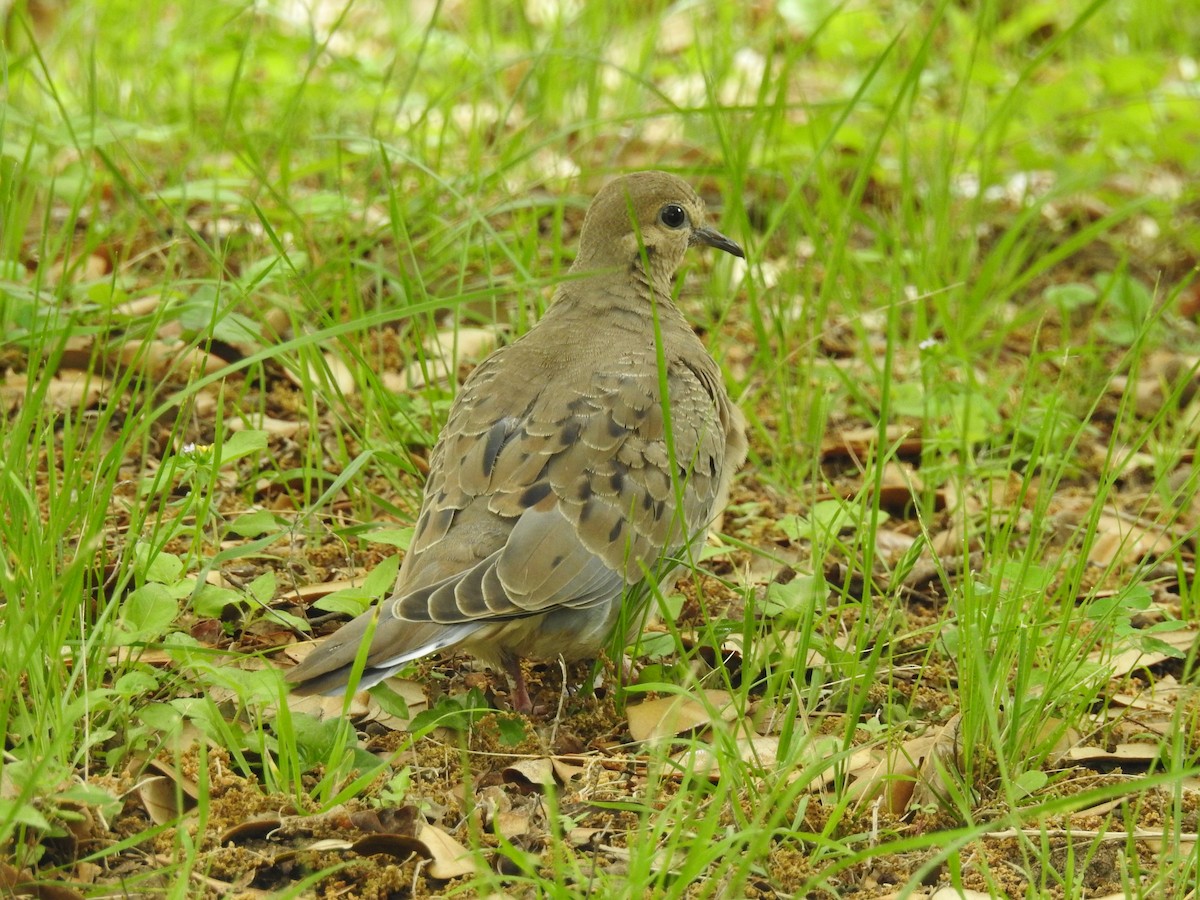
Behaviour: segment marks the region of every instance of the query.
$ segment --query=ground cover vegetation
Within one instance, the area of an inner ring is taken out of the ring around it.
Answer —
[[[0,85],[0,886],[41,896],[874,897],[1191,897],[1198,877],[1200,711],[1196,688],[1200,409],[1200,15],[1189,2],[705,3],[215,2],[22,2],[6,5]],[[511,714],[504,679],[462,657],[424,659],[368,696],[295,700],[279,675],[316,638],[391,590],[432,446],[460,380],[492,347],[524,333],[568,270],[586,202],[611,174],[645,168],[674,170],[694,184],[748,259],[692,253],[677,297],[749,419],[750,451],[720,529],[676,590],[655,599],[663,616],[627,654],[634,668],[538,665],[527,673],[542,715]]]

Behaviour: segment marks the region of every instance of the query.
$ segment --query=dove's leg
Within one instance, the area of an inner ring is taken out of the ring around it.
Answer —
[[[522,661],[518,656],[506,662],[505,667],[511,679],[512,691],[511,698],[512,708],[516,712],[528,715],[533,711],[533,707],[523,672]]]

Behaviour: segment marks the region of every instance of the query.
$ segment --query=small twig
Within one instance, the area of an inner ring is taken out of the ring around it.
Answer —
[[[985,832],[981,837],[1004,839],[1023,836],[1032,837],[1062,837],[1109,840],[1122,840],[1131,838],[1135,840],[1153,840],[1171,837],[1183,842],[1200,842],[1200,833],[1187,833],[1171,834],[1162,830],[1137,829],[1133,831],[1107,831],[1076,829],[1019,829],[1013,828],[994,832]]]
[[[568,672],[567,665],[562,655],[560,653],[558,660],[562,677],[562,684],[556,713],[553,723],[550,735],[550,747],[553,748],[556,744],[557,730],[560,724],[564,710],[568,679]]]

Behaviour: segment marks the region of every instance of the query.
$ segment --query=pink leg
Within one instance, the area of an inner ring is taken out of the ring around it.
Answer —
[[[523,672],[520,658],[515,658],[505,666],[512,680],[512,706],[514,711],[528,715],[534,710],[528,692]]]

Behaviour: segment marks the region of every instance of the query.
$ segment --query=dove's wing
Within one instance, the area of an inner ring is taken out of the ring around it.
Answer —
[[[581,363],[578,376],[535,382],[513,378],[511,372],[536,372],[553,349],[554,329],[543,326],[481,363],[463,386],[433,455],[423,504],[393,599],[345,628],[347,640],[330,641],[307,659],[297,681],[350,666],[371,621],[375,628],[367,661],[368,671],[393,671],[409,661],[471,638],[487,625],[566,609],[595,610],[614,621],[626,586],[665,574],[663,560],[704,534],[727,479],[727,408],[716,367],[690,330],[693,355],[672,358],[667,365],[672,457],[653,344],[629,350],[598,372]]]
[[[718,398],[723,398],[717,369],[693,334],[688,332],[699,360],[671,359],[666,366],[674,455],[670,451],[653,344],[613,355],[599,372],[581,363],[577,377],[559,377],[541,389],[506,394],[510,370],[534,371],[557,329],[541,327],[534,340],[521,340],[477,369],[463,389],[442,436],[393,608],[398,619],[449,624],[527,616],[559,607],[582,607],[609,601],[659,567],[661,559],[703,533],[712,517],[726,467],[726,436]]]

